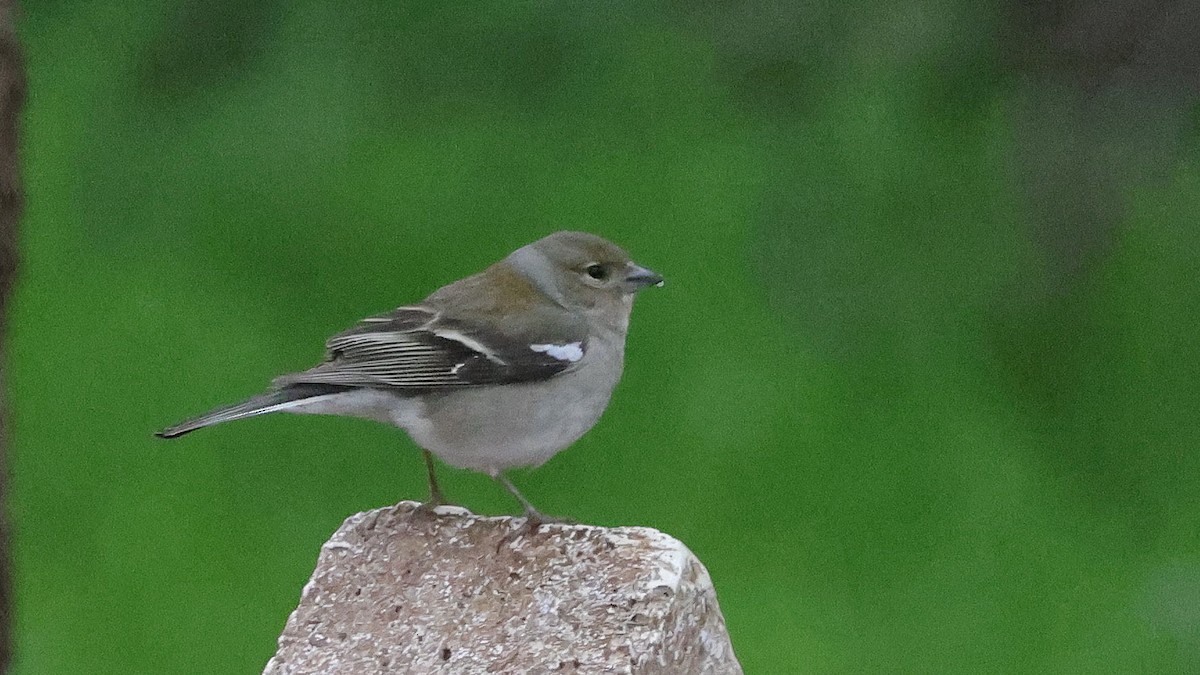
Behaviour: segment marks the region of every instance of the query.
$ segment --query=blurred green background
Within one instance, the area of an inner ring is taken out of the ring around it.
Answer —
[[[363,317],[414,300],[555,229],[584,229],[612,238],[669,281],[638,301],[624,381],[602,422],[568,452],[515,480],[541,509],[604,525],[653,525],[682,539],[710,568],[739,659],[750,673],[907,672],[1200,672],[1200,345],[1197,340],[1200,188],[1194,10],[1186,3],[975,3],[965,0],[645,3],[198,1],[77,2],[26,0],[20,26],[32,82],[23,135],[28,204],[10,355],[14,435],[11,475],[17,593],[18,673],[241,673],[261,670],[327,536],[351,513],[426,495],[420,456],[402,432],[356,420],[275,416],[222,426],[167,444],[150,436],[163,425],[259,391],[274,375],[314,364],[324,338]],[[512,499],[482,476],[442,469],[448,494],[480,513],[516,513]]]

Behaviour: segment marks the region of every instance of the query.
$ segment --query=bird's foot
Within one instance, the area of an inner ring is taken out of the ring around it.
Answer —
[[[432,517],[437,517],[443,515],[437,512],[438,507],[443,506],[456,506],[448,501],[440,491],[431,494],[429,499],[423,502],[417,507],[416,512],[420,514]]]
[[[532,532],[537,530],[537,528],[544,524],[576,525],[578,522],[569,518],[553,516],[548,515],[532,509],[526,512],[525,517],[526,521],[523,527],[529,527]]]
[[[567,525],[574,525],[578,522],[567,518],[551,516],[536,510],[530,509],[525,512],[524,522],[503,536],[497,544],[497,552],[507,544],[511,544],[521,537],[535,535],[541,526],[554,524]]]

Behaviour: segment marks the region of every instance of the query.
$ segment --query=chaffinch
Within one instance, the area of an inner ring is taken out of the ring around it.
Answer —
[[[661,276],[634,263],[623,249],[593,234],[563,231],[524,246],[481,272],[438,289],[420,303],[368,318],[326,341],[326,361],[308,370],[275,378],[270,391],[162,430],[155,435],[172,438],[219,423],[275,412],[342,415],[369,419],[403,428],[423,450],[430,487],[430,506],[444,503],[430,452],[448,464],[485,473],[503,485],[522,504],[530,523],[548,522],[503,474],[509,468],[539,466],[582,436],[599,420],[622,373],[625,341],[634,295],[647,286],[663,284]]]

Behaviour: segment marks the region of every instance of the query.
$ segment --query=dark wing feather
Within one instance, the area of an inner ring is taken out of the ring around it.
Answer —
[[[399,308],[389,315],[368,318],[353,328],[335,336],[326,343],[328,354],[326,362],[306,371],[277,378],[274,385],[315,384],[422,390],[512,383],[545,379],[566,371],[576,364],[586,348],[583,330],[571,331],[565,342],[579,348],[567,357],[533,349],[534,344],[492,328],[444,318],[436,311],[420,307]],[[556,336],[555,344],[565,343],[563,336]]]

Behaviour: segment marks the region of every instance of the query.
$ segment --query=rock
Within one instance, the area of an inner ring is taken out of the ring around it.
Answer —
[[[413,501],[350,516],[322,549],[317,566],[283,632],[276,655],[266,664],[265,675],[401,673],[653,673],[722,674],[740,673],[707,570],[682,543],[654,529],[636,527],[612,528],[576,525],[544,525],[533,533],[519,531],[524,519],[478,517],[456,507],[440,507],[435,514],[419,510]]]

